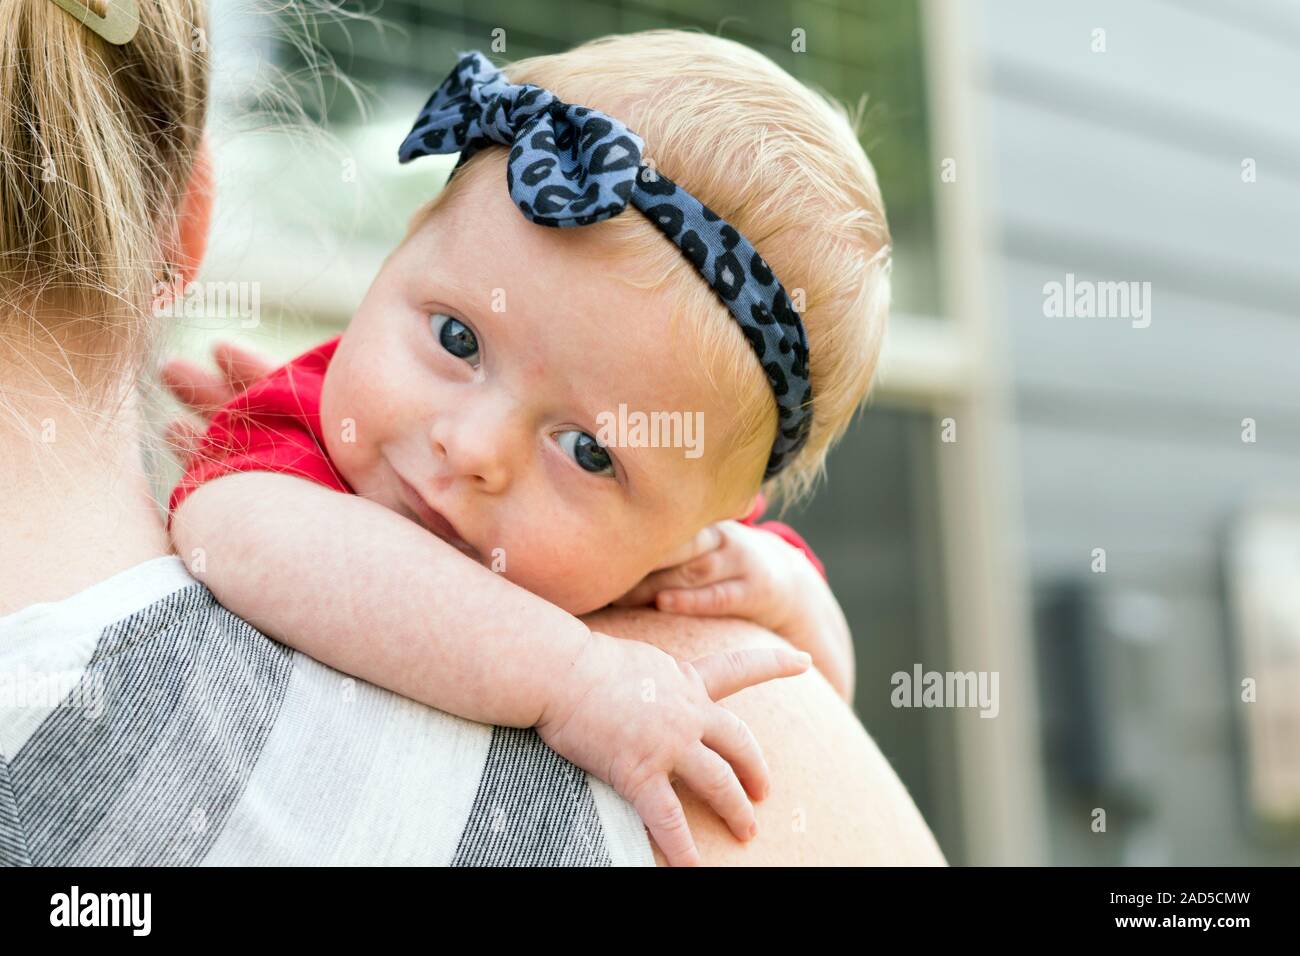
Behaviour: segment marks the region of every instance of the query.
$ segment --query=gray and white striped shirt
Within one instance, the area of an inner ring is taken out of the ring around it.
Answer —
[[[230,865],[285,864],[599,865],[654,864],[645,830],[631,807],[606,786],[552,753],[531,730],[495,728],[452,717],[341,674],[273,641],[219,605],[174,556],[140,564],[63,601],[32,606],[0,619],[0,865]]]

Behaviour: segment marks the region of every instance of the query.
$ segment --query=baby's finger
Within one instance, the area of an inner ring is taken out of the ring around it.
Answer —
[[[162,383],[177,401],[203,416],[210,417],[211,413],[231,399],[234,393],[221,374],[204,368],[186,359],[176,358],[165,363],[160,370],[159,376]]]
[[[278,366],[275,362],[260,354],[229,342],[219,342],[214,348],[214,358],[227,380],[234,394],[245,390],[250,385],[275,371]]]
[[[634,807],[667,860],[671,866],[699,866],[700,859],[681,804],[666,775],[659,774],[644,785],[633,801]]]
[[[680,546],[659,563],[654,570],[658,571],[678,566],[690,561],[700,555],[718,548],[723,543],[723,535],[717,524],[707,526],[699,531],[691,540]]]
[[[736,714],[718,705],[702,739],[703,745],[715,752],[728,763],[746,792],[754,799],[761,800],[766,796],[770,788],[770,771],[757,741],[748,727]]]
[[[804,672],[811,665],[811,656],[804,652],[797,652],[787,648],[751,648],[712,654],[696,660],[691,663],[703,679],[711,699],[720,700],[749,686],[778,678],[795,676]]]
[[[737,839],[744,841],[751,839],[757,832],[757,825],[753,806],[732,767],[717,753],[702,744],[696,744],[682,758],[675,770],[676,775],[708,804],[727,824]]]
[[[745,583],[742,579],[731,579],[696,588],[673,588],[660,591],[656,596],[656,605],[659,610],[669,613],[690,614],[702,616],[718,616],[737,615],[746,606],[748,593]]]
[[[699,587],[723,579],[735,576],[736,569],[733,564],[731,552],[725,549],[716,549],[698,556],[687,563],[651,573],[616,603],[630,605],[639,605],[651,603],[657,593],[663,590]]]
[[[165,439],[171,452],[181,463],[185,463],[196,451],[202,438],[203,431],[192,419],[182,418],[174,421],[168,425],[165,431]]]

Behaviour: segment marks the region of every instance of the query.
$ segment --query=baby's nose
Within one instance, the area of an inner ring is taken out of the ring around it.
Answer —
[[[509,470],[508,463],[513,443],[509,434],[509,423],[500,418],[472,412],[452,417],[440,417],[430,429],[430,439],[434,455],[445,470],[444,475],[469,479],[484,490],[491,492],[499,491],[508,481]]]

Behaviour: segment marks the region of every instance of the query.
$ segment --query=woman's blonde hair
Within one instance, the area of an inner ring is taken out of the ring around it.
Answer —
[[[728,39],[690,31],[658,30],[596,39],[562,54],[526,58],[502,68],[513,83],[535,83],[569,102],[589,106],[616,117],[644,138],[648,160],[733,225],[756,246],[796,302],[809,338],[814,415],[809,441],[796,459],[763,488],[785,506],[807,498],[824,472],[827,451],[843,434],[867,395],[877,362],[888,311],[890,236],[875,172],[858,141],[855,118],[841,105],[801,84],[762,54]],[[678,250],[644,216],[628,214],[594,227],[610,231],[611,247],[645,265],[646,285],[668,284],[679,307],[672,320],[683,317],[708,369],[719,370],[737,405],[717,504],[730,507],[757,491],[776,430],[776,411],[769,385],[737,323]],[[493,150],[486,150],[467,162],[425,212],[452,198]]]
[[[209,85],[203,0],[138,0],[140,29],[124,46],[111,45],[51,0],[0,0],[0,271],[0,349],[21,356],[31,347],[57,346],[70,360],[89,359],[73,370],[82,387],[93,387],[96,377],[119,379],[125,367],[145,353],[154,285],[176,271],[178,215],[202,136]],[[100,9],[120,0],[94,0]]]

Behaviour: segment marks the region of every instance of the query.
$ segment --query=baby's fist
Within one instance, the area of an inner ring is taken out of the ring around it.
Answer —
[[[675,866],[700,862],[684,812],[670,781],[675,776],[697,793],[723,818],[738,839],[747,840],[757,831],[751,798],[760,799],[768,790],[770,773],[748,726],[716,701],[755,683],[804,672],[811,662],[808,655],[784,649],[762,648],[710,655],[687,664],[649,645],[594,632],[557,689],[536,727],[541,738],[558,753],[607,782],[634,806],[667,859]]]
[[[770,532],[730,520],[707,526],[687,545],[615,603],[623,606],[653,603],[660,611],[701,616],[731,616],[750,620],[778,633],[784,633],[797,606],[797,592],[805,578],[807,558],[797,549]]]

